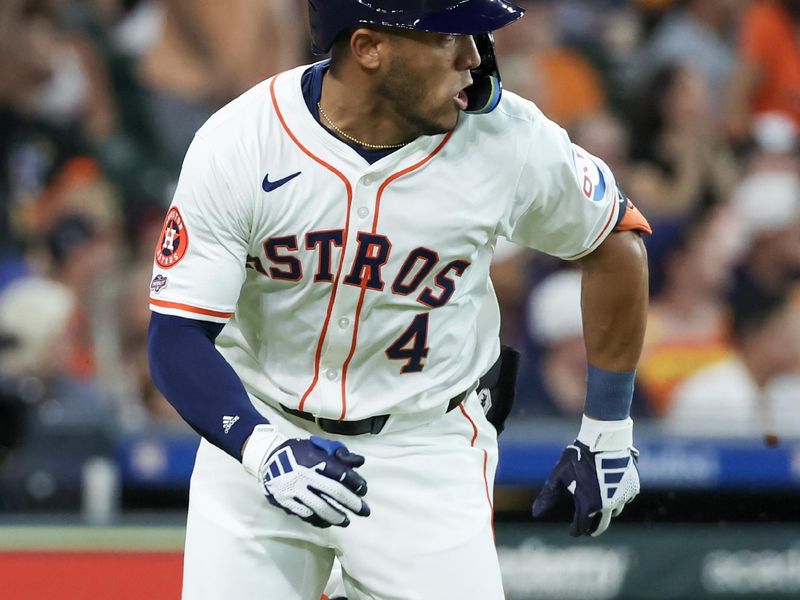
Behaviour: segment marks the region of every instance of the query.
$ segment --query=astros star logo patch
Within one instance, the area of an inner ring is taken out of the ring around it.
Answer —
[[[171,207],[166,216],[155,253],[155,261],[161,268],[168,269],[176,265],[184,256],[188,247],[188,232],[182,217],[179,211],[176,207]]]

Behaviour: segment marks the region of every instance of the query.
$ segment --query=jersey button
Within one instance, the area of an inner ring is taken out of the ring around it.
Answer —
[[[350,321],[347,317],[343,317],[338,320],[338,324],[341,329],[346,329],[349,325]]]
[[[373,183],[374,179],[370,176],[364,176],[361,181],[364,186],[369,186]]]
[[[362,218],[366,218],[368,217],[370,212],[368,208],[364,207],[360,207],[357,211],[358,216]]]
[[[332,381],[336,379],[338,375],[338,372],[334,369],[328,369],[325,374],[326,374],[327,379]]]

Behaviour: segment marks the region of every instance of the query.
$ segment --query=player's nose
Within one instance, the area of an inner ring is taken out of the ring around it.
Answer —
[[[476,69],[481,63],[481,58],[476,45],[474,37],[470,35],[463,35],[458,38],[460,44],[459,53],[458,70],[463,71]]]

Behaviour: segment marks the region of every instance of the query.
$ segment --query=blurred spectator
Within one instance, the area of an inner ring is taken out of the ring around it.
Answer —
[[[787,115],[776,112],[765,112],[753,117],[751,131],[751,135],[756,147],[756,151],[748,157],[749,167],[754,167],[754,163],[775,162],[793,163],[796,168],[798,160],[797,151],[800,146],[797,142],[800,138],[800,128],[797,128]]]
[[[7,458],[0,470],[0,508],[35,508],[78,507],[81,461],[93,454],[110,452],[109,437],[115,426],[114,415],[107,397],[91,382],[78,380],[69,375],[69,320],[75,305],[75,298],[66,286],[45,279],[31,278],[14,283],[0,295],[0,332],[14,341],[14,346],[3,353],[0,374],[6,390],[12,390],[11,395],[25,403],[24,417],[19,420],[21,428],[19,446]]]
[[[749,302],[755,305],[765,297],[783,294],[800,279],[800,174],[793,170],[762,170],[751,174],[741,182],[732,199],[732,206],[743,227],[742,239],[745,245],[744,259],[735,271],[732,295],[739,299],[740,303]]]
[[[606,30],[610,22],[620,13],[626,11],[628,0],[559,0],[555,2],[550,0],[553,16],[553,27],[559,31],[560,38],[566,43],[580,48],[584,53],[589,54],[596,50],[597,46],[606,43]],[[524,1],[520,2],[523,6],[529,3]]]
[[[639,53],[630,75],[634,87],[642,86],[658,71],[665,66],[678,65],[695,69],[703,74],[707,81],[714,106],[719,106],[735,66],[735,53],[730,38],[740,9],[743,4],[743,0],[686,0],[661,20],[649,39]]]
[[[643,352],[638,371],[638,379],[648,403],[651,415],[660,416],[667,412],[669,398],[677,385],[697,371],[728,356],[732,349],[729,339],[729,317],[725,297],[732,273],[732,269],[739,252],[736,231],[739,224],[728,208],[718,207],[690,222],[667,253],[662,266],[655,266],[651,271],[663,284],[650,303],[647,332]]]
[[[787,304],[787,295],[766,296],[754,304],[751,298],[739,298],[734,302],[733,332],[736,354],[717,364],[699,371],[676,390],[664,421],[665,429],[672,434],[733,437],[738,436],[762,436],[772,434],[794,437],[800,436],[800,377],[796,374],[800,360],[800,315]]]
[[[728,130],[733,139],[742,141],[751,135],[753,116],[765,113],[777,113],[792,123],[795,131],[800,130],[800,43],[797,38],[800,25],[800,4],[795,0],[757,0],[750,4],[742,20],[739,45],[739,63],[729,96]]]
[[[0,297],[0,330],[14,342],[12,349],[4,353],[1,370],[5,377],[39,377],[45,379],[67,372],[68,338],[68,323],[75,306],[75,298],[66,286],[44,279],[31,278],[13,284]]]
[[[599,111],[605,107],[606,99],[601,76],[591,63],[577,50],[564,46],[559,38],[559,31],[554,21],[554,7],[548,3],[536,2],[525,5],[528,11],[526,16],[509,27],[497,32],[498,51],[502,57],[502,67],[505,84],[509,89],[535,102],[544,113],[564,126],[569,126],[572,122]]]
[[[634,4],[638,13],[640,14],[644,24],[644,29],[649,37],[657,26],[667,14],[676,7],[680,0],[632,0],[632,4]]]
[[[108,135],[114,126],[115,118],[103,68],[91,45],[62,27],[59,14],[60,3],[44,0],[9,0],[0,6],[0,255],[16,255],[44,230],[52,216],[56,215],[75,189],[104,184],[101,173],[90,156],[88,140],[96,140]]]
[[[63,23],[63,3],[56,0],[6,0],[0,9],[0,67],[0,97],[17,112],[28,117],[35,116],[56,126],[78,125],[87,138],[103,138],[111,132],[115,123],[115,112],[108,80],[101,57],[94,46],[85,38],[68,30]]]
[[[541,390],[533,401],[539,406],[537,411],[559,416],[574,416],[582,413],[585,398],[587,369],[580,303],[581,293],[581,272],[571,269],[550,274],[536,286],[529,299],[528,310],[528,333],[541,350],[536,372],[541,382]]]
[[[65,215],[56,221],[47,233],[46,240],[51,259],[53,277],[69,289],[76,302],[69,319],[69,372],[77,379],[89,380],[96,375],[96,360],[95,337],[98,317],[102,314],[97,305],[97,291],[104,278],[114,267],[114,247],[110,239],[100,233],[95,225],[82,214]]]
[[[612,113],[607,111],[602,111],[585,117],[575,122],[571,127],[570,136],[573,142],[604,161],[611,169],[617,180],[624,188],[630,167],[629,156],[629,141],[628,134],[621,120]]]
[[[88,0],[94,11],[93,16],[107,29],[112,44],[116,50],[127,56],[137,58],[142,56],[156,43],[161,30],[163,19],[163,12],[160,0]]]
[[[524,314],[525,303],[530,286],[528,271],[534,252],[528,249],[511,242],[504,238],[498,238],[491,267],[491,279],[499,304],[501,312],[501,329],[500,336],[503,343],[521,349],[525,339]]]
[[[632,109],[632,141],[631,158],[634,163],[628,184],[628,191],[655,225],[662,220],[686,219],[698,206],[705,206],[724,201],[728,198],[737,178],[736,163],[731,153],[724,145],[715,127],[707,80],[701,72],[677,65],[662,67],[654,76]]]
[[[201,0],[161,0],[163,15],[161,30],[154,44],[142,57],[139,69],[142,81],[149,91],[148,102],[151,119],[169,160],[178,166],[195,132],[214,111],[256,83],[297,62],[302,36],[299,28],[302,21],[296,17],[297,3],[293,0],[228,0],[224,2]]]

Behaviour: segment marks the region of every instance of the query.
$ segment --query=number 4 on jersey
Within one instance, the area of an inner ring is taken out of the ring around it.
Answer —
[[[429,350],[427,343],[429,313],[425,312],[415,316],[410,325],[405,331],[385,352],[388,358],[392,360],[405,360],[406,364],[401,369],[402,374],[422,371],[424,367],[423,359],[427,357]]]

